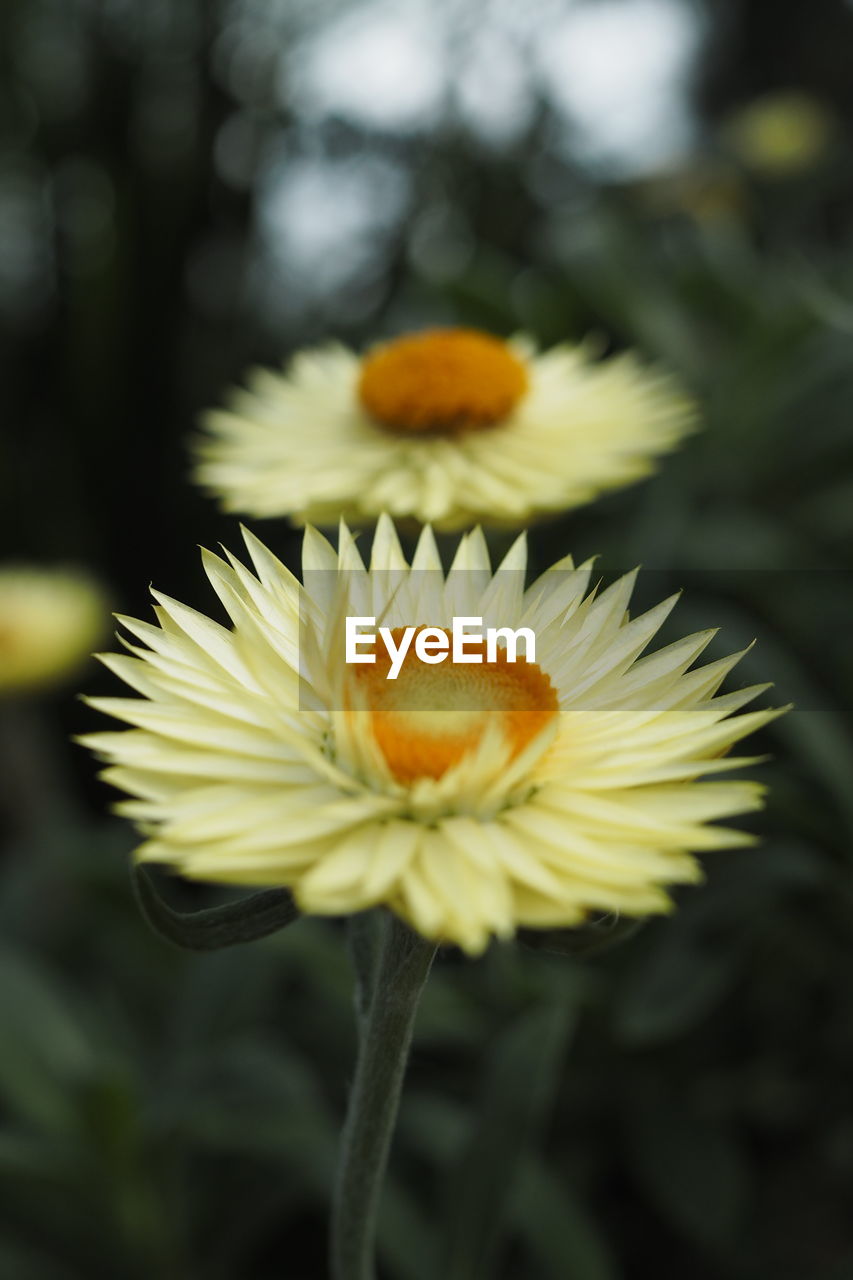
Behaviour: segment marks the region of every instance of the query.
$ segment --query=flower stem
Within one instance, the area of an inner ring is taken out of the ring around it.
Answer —
[[[374,1280],[374,1243],[377,1212],[418,1004],[437,947],[408,929],[396,916],[386,911],[381,922],[382,933],[370,990],[360,1001],[358,1060],[343,1131],[332,1213],[331,1236],[331,1268],[333,1280]]]

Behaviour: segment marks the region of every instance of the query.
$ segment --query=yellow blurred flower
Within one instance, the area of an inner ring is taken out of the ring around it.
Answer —
[[[72,570],[53,570],[27,566],[0,567],[0,694],[36,690],[59,681],[74,671],[104,636],[108,614],[108,606],[101,590],[88,575]]]
[[[832,136],[833,122],[831,114],[823,104],[808,94],[796,90],[763,95],[731,114],[723,127],[723,138],[734,155],[746,166],[767,177],[786,177],[808,170],[825,154]]]
[[[765,709],[736,715],[764,686],[718,695],[718,687],[741,655],[692,668],[713,633],[695,634],[641,657],[674,604],[674,598],[629,621],[633,573],[602,591],[589,590],[591,567],[564,559],[526,589],[523,536],[494,573],[480,531],[462,538],[450,571],[443,573],[431,529],[425,529],[410,567],[389,518],[380,519],[367,569],[345,524],[336,550],[311,527],[305,532],[302,585],[255,537],[244,534],[253,568],[204,552],[207,575],[232,621],[227,628],[155,591],[157,626],[126,618],[130,653],[102,658],[141,698],[96,698],[91,704],[134,727],[83,738],[109,765],[102,776],[134,797],[117,807],[145,833],[138,859],[169,864],[185,876],[201,880],[290,887],[303,911],[322,914],[352,913],[384,902],[425,936],[480,952],[493,934],[508,938],[518,926],[569,927],[597,910],[640,916],[670,909],[667,886],[702,878],[694,853],[751,842],[749,837],[712,821],[760,807],[763,788],[750,781],[703,780],[747,762],[726,755],[734,743],[778,714]],[[434,628],[431,644],[446,642],[454,617],[482,619],[484,627],[528,627],[535,635],[535,655],[512,661],[506,646],[464,663],[408,654],[394,681],[387,662],[345,663],[346,618],[377,618],[399,646],[403,628]]]
[[[644,368],[631,353],[600,361],[584,346],[561,345],[539,355],[526,337],[506,342],[474,329],[437,329],[410,334],[374,348],[362,358],[336,344],[300,353],[284,374],[258,368],[249,375],[248,387],[231,392],[227,408],[206,414],[206,434],[197,444],[196,478],[230,510],[260,517],[288,515],[297,523],[373,522],[383,510],[449,531],[479,523],[514,526],[542,514],[574,507],[650,474],[657,456],[673,448],[691,427],[695,414],[689,398],[669,376]]]

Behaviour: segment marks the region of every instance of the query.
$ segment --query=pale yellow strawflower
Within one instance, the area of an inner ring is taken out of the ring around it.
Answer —
[[[797,91],[785,91],[760,96],[731,114],[723,127],[723,137],[730,149],[743,164],[768,178],[787,177],[806,171],[823,157],[832,138],[833,120],[826,107],[810,95]]]
[[[699,780],[748,762],[725,755],[736,741],[773,718],[772,710],[735,714],[761,690],[758,686],[719,696],[716,691],[740,654],[691,670],[713,633],[698,633],[641,658],[675,600],[628,620],[633,573],[598,594],[588,591],[591,568],[563,560],[525,590],[526,545],[521,537],[493,575],[481,532],[463,537],[448,575],[443,573],[431,530],[424,531],[410,569],[389,518],[381,519],[367,569],[346,526],[341,526],[339,552],[312,528],[305,532],[302,585],[252,534],[244,534],[254,570],[204,552],[206,572],[232,622],[228,628],[155,591],[157,625],[122,618],[135,643],[127,656],[103,655],[103,661],[142,697],[91,699],[93,705],[135,727],[83,738],[109,765],[103,777],[135,798],[118,806],[146,834],[138,859],[169,864],[186,877],[248,885],[289,885],[305,912],[339,915],[385,903],[423,934],[478,953],[493,935],[509,937],[518,926],[569,927],[596,910],[641,916],[670,909],[668,885],[698,881],[702,873],[693,853],[747,843],[751,837],[709,822],[760,807],[763,788],[750,781]],[[407,658],[396,684],[386,679],[387,666],[345,665],[343,635],[347,616],[373,616],[390,628],[424,625],[447,629],[455,616],[483,617],[484,626],[530,627],[536,636],[535,661],[431,665]]]
[[[108,608],[101,590],[89,576],[72,570],[53,570],[21,565],[0,568],[0,695],[38,690],[58,682],[73,672],[91,652],[106,630]]]
[[[653,471],[656,457],[676,446],[695,418],[692,403],[672,378],[643,367],[631,353],[599,361],[588,346],[561,345],[541,354],[523,337],[506,342],[472,329],[436,329],[408,335],[379,346],[362,358],[337,344],[298,354],[285,372],[254,369],[245,388],[231,392],[226,409],[209,412],[204,419],[206,434],[197,444],[196,478],[229,510],[258,517],[289,516],[295,523],[372,523],[382,511],[449,531],[479,523],[515,526],[533,517],[584,504],[604,492],[636,481]]]

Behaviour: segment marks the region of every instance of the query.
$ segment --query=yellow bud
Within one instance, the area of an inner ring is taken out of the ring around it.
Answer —
[[[84,572],[71,570],[50,570],[21,565],[0,568],[0,695],[41,689],[59,681],[74,670],[99,642],[105,632],[108,608],[100,587]]]
[[[826,151],[832,136],[832,118],[828,110],[818,101],[805,93],[791,91],[763,95],[732,114],[723,129],[723,137],[729,148],[744,165],[767,177],[785,177],[805,171],[814,165]]]

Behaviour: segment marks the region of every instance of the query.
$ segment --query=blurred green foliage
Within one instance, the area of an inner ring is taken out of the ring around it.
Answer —
[[[774,698],[799,707],[760,735],[771,806],[753,821],[761,846],[708,858],[708,885],[681,893],[678,912],[590,962],[498,945],[477,963],[443,955],[424,999],[382,1219],[381,1274],[389,1280],[568,1280],[845,1280],[853,1274],[853,1015],[853,659],[853,430],[853,265],[849,78],[837,53],[853,27],[849,5],[721,5],[694,92],[708,107],[697,153],[678,178],[599,184],[562,149],[558,122],[544,100],[520,140],[498,149],[448,121],[411,139],[334,117],[308,124],[267,63],[239,63],[233,33],[257,27],[256,52],[282,47],[306,6],[6,1],[0,10],[4,119],[0,142],[0,215],[20,273],[0,277],[0,536],[4,555],[81,559],[107,578],[120,609],[144,614],[148,581],[207,609],[195,544],[234,543],[236,529],[187,485],[185,441],[193,420],[251,360],[277,361],[292,347],[330,334],[355,343],[411,323],[449,319],[509,332],[523,326],[545,343],[597,333],[608,350],[631,345],[678,371],[701,400],[704,428],[649,482],[531,531],[533,563],[599,552],[605,571],[646,564],[652,596],[685,586],[673,627],[722,626],[716,655],[757,638],[738,679],[776,681]],[[151,935],[137,912],[126,871],[133,833],[103,815],[108,797],[64,739],[94,721],[69,695],[40,707],[41,733],[31,733],[34,708],[5,708],[0,977],[0,1275],[17,1279],[314,1280],[325,1273],[325,1209],[354,1047],[351,982],[341,926],[307,919],[263,941],[205,956],[180,953]],[[272,155],[384,160],[405,175],[410,192],[374,243],[361,282],[324,298],[260,291],[264,162]],[[790,83],[825,92],[838,121],[831,151],[810,172],[776,183],[752,177],[719,151],[715,119],[752,92]],[[296,565],[297,535],[272,521],[260,533]],[[190,908],[209,901],[204,891],[172,884],[174,900]],[[107,677],[90,670],[86,689],[107,689]]]

